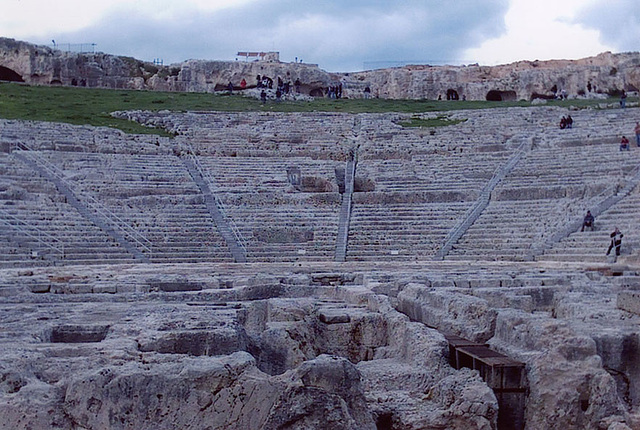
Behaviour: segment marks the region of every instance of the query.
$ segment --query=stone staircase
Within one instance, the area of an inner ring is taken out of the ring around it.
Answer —
[[[130,136],[114,130],[56,124],[2,121],[0,140],[3,149],[18,142],[27,143],[40,157],[57,168],[79,202],[87,195],[152,242],[151,262],[233,262],[229,230],[217,225],[212,210],[218,200],[246,243],[246,262],[341,261],[338,251],[347,242],[337,240],[349,230],[345,261],[421,260],[446,255],[446,260],[525,260],[533,258],[602,259],[600,231],[572,235],[568,228],[592,208],[620,192],[636,172],[635,147],[629,152],[618,152],[619,135],[631,133],[630,119],[625,111],[573,111],[574,129],[560,131],[556,124],[566,109],[541,107],[408,115],[397,113],[349,115],[329,113],[295,114],[267,113],[129,113],[145,124],[163,126],[179,134],[172,140],[150,136]],[[0,204],[7,213],[0,226],[4,231],[0,247],[8,259],[33,261],[33,251],[47,246],[32,237],[46,233],[65,244],[65,259],[55,263],[64,265],[71,246],[79,250],[73,261],[90,261],[88,253],[95,252],[97,261],[132,261],[134,252],[109,235],[109,226],[92,219],[87,226],[71,194],[56,188],[56,179],[37,178],[16,166],[17,154],[0,154]],[[637,212],[634,192],[600,212],[595,223],[603,228],[602,236],[615,224],[626,231],[623,249],[631,253],[636,245],[632,221],[623,214]],[[350,223],[346,230],[335,170],[347,161],[355,129],[360,136]],[[432,129],[411,129],[399,125],[411,117],[432,118],[443,116],[464,121],[457,125]],[[209,180],[209,191],[180,157],[187,144]],[[70,237],[87,237],[100,236],[105,251],[71,242]],[[79,232],[67,224],[51,224],[69,210],[76,226],[95,233]],[[43,233],[11,234],[26,222],[39,227]],[[288,175],[290,168],[297,168],[308,184],[294,185]],[[527,139],[532,150],[518,156],[518,146]],[[569,250],[590,238],[596,241],[576,252]],[[55,214],[47,214],[46,207],[55,207]],[[29,213],[48,221],[39,223]],[[54,264],[41,258],[37,264]],[[504,172],[499,182],[495,172]],[[14,216],[16,225],[6,222]]]
[[[133,261],[133,255],[115,241],[112,237],[81,215],[56,189],[53,183],[34,174],[13,154],[0,154],[0,170],[5,188],[1,199],[0,226],[3,232],[0,248],[0,267],[60,264],[90,264]]]
[[[151,243],[123,220],[93,199],[86,196],[78,196],[74,191],[69,182],[65,180],[63,173],[50,163],[39,157],[36,152],[22,146],[20,150],[13,151],[14,156],[30,167],[39,174],[53,183],[68,203],[74,207],[83,217],[106,233],[136,258],[141,261],[147,262],[151,253]]]
[[[535,259],[542,261],[575,261],[598,262],[603,263],[610,260],[605,255],[610,242],[610,234],[616,226],[624,233],[622,249],[622,256],[636,254],[640,251],[640,230],[638,232],[637,211],[640,206],[640,190],[637,186],[631,194],[610,208],[597,215],[594,232],[588,229],[582,233],[577,227],[571,234],[552,245],[549,249],[544,249],[544,253]],[[581,227],[581,217],[578,221]]]
[[[447,258],[454,260],[505,260],[518,261],[529,260],[560,239],[559,235],[571,221],[582,217],[587,210],[616,193],[633,176],[638,162],[627,152],[620,152],[617,144],[612,142],[610,137],[600,139],[591,135],[587,141],[575,140],[569,142],[556,139],[533,147],[493,191],[487,208],[456,244]],[[551,252],[546,259],[570,260],[576,257],[582,258],[586,252],[593,256],[586,261],[603,261],[601,254],[583,249],[579,252],[566,252],[563,257]]]
[[[386,204],[373,204],[361,203],[356,200],[353,209],[347,257],[347,261],[384,261],[425,259],[433,256],[443,242],[447,234],[467,211],[472,202],[435,203],[413,202]]]

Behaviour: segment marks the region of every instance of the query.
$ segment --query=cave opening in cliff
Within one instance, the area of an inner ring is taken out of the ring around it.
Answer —
[[[515,91],[508,91],[490,90],[486,96],[486,101],[515,101],[517,98]]]
[[[13,70],[9,68],[2,66],[0,66],[0,80],[2,81],[19,82],[24,82],[22,76]]]

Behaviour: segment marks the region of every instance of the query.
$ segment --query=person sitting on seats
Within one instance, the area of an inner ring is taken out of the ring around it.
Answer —
[[[594,229],[594,218],[590,211],[591,210],[588,210],[583,220],[582,229],[581,227],[581,232],[583,232],[585,228],[586,227],[590,228],[592,232]]]
[[[624,136],[623,135],[620,144],[620,151],[626,150],[629,151],[630,149],[629,140]]]
[[[569,115],[567,115],[566,120],[566,128],[571,129],[573,124],[573,120],[571,116]]]

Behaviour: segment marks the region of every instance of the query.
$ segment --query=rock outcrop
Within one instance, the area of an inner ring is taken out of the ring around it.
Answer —
[[[600,94],[617,95],[623,91],[637,91],[640,86],[640,54],[635,53],[614,54],[607,52],[594,57],[578,60],[522,61],[510,64],[491,67],[474,64],[466,66],[413,66],[352,74],[352,78],[370,83],[371,87],[381,98],[435,99],[439,97],[456,99],[464,97],[468,100],[528,100],[540,97],[551,97],[564,91],[569,96],[596,97]]]
[[[107,303],[109,297],[85,287],[68,289],[64,295],[44,291],[41,296],[25,291],[0,303],[4,316],[13,306],[13,298],[25,302],[18,318],[2,319],[12,338],[0,337],[4,352],[0,359],[0,429],[56,428],[65,429],[273,429],[312,429],[373,430],[379,428],[414,430],[426,428],[468,429],[495,429],[498,407],[494,394],[477,373],[468,369],[456,371],[447,364],[445,339],[436,331],[413,321],[395,310],[386,297],[374,295],[362,287],[313,287],[302,282],[313,282],[312,276],[298,275],[286,294],[271,299],[279,281],[268,277],[245,279],[241,284],[262,284],[269,287],[251,299],[231,303],[222,301],[239,288],[218,288],[218,283],[192,278],[189,282],[156,291],[159,275],[155,270],[134,282],[144,282],[154,292],[124,294],[136,303]],[[62,310],[75,302],[74,310]]]
[[[476,65],[460,66],[440,66],[418,65],[353,73],[329,73],[312,64],[254,61],[217,61],[191,60],[166,66],[142,61],[133,58],[97,53],[70,53],[0,37],[0,79],[42,85],[60,85],[169,91],[210,92],[226,90],[230,82],[238,90],[243,78],[249,89],[257,86],[257,75],[293,84],[299,79],[301,93],[314,96],[325,96],[329,87],[343,85],[343,97],[363,98],[367,87],[374,98],[409,99],[526,100],[552,97],[563,92],[572,97],[601,97],[605,95],[618,95],[623,91],[637,91],[640,86],[640,53],[613,54],[609,52],[579,60],[525,61],[493,67]]]

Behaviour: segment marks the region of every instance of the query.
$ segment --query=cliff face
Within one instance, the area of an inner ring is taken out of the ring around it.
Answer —
[[[289,81],[293,84],[298,78],[302,83],[301,91],[308,93],[339,81],[342,75],[325,72],[316,65],[273,62],[251,62],[237,61],[233,62],[192,60],[167,66],[160,66],[130,58],[98,53],[70,53],[0,37],[0,80],[13,80],[40,85],[59,85],[167,91],[210,92],[226,89],[230,81],[238,88],[243,77],[249,87],[257,85],[256,75],[267,76],[277,82],[277,77],[281,77],[284,82]]]
[[[536,95],[549,96],[555,92],[566,91],[568,95],[583,95],[587,97],[600,93],[614,94],[623,90],[636,92],[640,86],[640,53],[613,54],[608,52],[594,57],[578,60],[524,61],[492,67],[474,65],[457,67],[451,66],[432,67],[428,66],[409,66],[401,68],[365,72],[354,74],[353,78],[371,82],[371,89],[375,87],[381,97],[388,98],[435,99],[456,93],[460,97],[465,97],[470,100],[483,100],[493,98],[518,100],[523,99],[528,100]]]
[[[527,100],[537,97],[548,97],[563,90],[569,95],[596,97],[600,94],[616,94],[622,91],[637,91],[640,86],[640,53],[613,54],[608,52],[597,56],[579,60],[525,61],[493,67],[473,65],[467,66],[413,66],[342,74],[325,72],[316,65],[296,63],[192,60],[167,66],[159,66],[131,58],[98,53],[69,53],[10,39],[0,38],[0,79],[18,81],[41,85],[60,85],[169,91],[208,92],[225,89],[230,81],[237,88],[243,78],[249,86],[255,86],[257,75],[271,77],[275,82],[279,76],[285,83],[300,80],[302,92],[313,95],[325,95],[327,87],[343,83],[343,96],[354,98],[364,97],[364,89],[369,87],[373,96],[396,99],[412,99],[465,98],[469,100]]]

